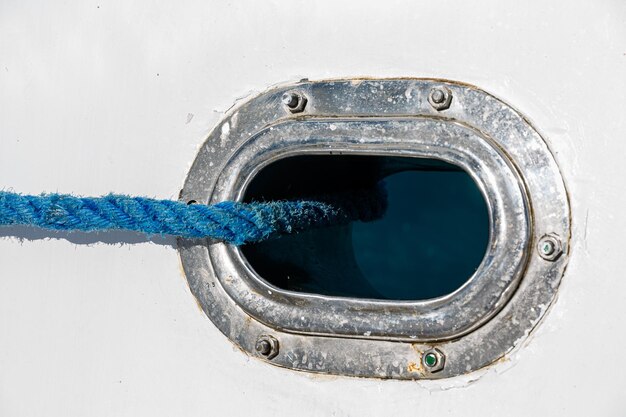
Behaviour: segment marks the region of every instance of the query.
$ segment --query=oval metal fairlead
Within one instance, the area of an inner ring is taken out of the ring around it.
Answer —
[[[558,167],[541,135],[522,115],[508,105],[476,87],[450,81],[423,79],[345,80],[309,81],[273,88],[233,108],[207,138],[191,168],[181,194],[181,200],[210,204],[226,200],[244,201],[248,187],[264,168],[287,158],[311,155],[353,155],[441,162],[469,174],[483,195],[489,214],[489,238],[484,258],[473,275],[458,289],[440,297],[421,300],[388,300],[337,296],[285,290],[274,285],[256,272],[239,248],[227,244],[180,239],[179,249],[189,285],[208,317],[234,343],[249,354],[283,367],[305,371],[354,376],[403,379],[446,378],[480,369],[503,357],[525,338],[543,316],[553,300],[568,259],[570,230],[568,198]],[[272,355],[259,354],[258,341],[262,335],[281,344]]]

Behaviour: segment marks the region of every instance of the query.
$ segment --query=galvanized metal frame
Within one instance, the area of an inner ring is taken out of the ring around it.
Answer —
[[[476,370],[498,360],[528,335],[553,300],[568,257],[570,229],[569,209],[566,191],[559,170],[543,139],[526,119],[509,106],[478,88],[448,81],[415,79],[389,80],[345,80],[308,82],[274,88],[234,108],[208,137],[190,171],[180,199],[208,203],[241,198],[249,181],[263,166],[286,156],[307,153],[331,153],[388,154],[441,159],[464,168],[477,182],[489,206],[491,231],[489,249],[478,271],[463,287],[446,297],[415,302],[350,299],[295,293],[275,288],[253,272],[237,248],[215,242],[180,240],[181,259],[192,291],[207,314],[220,330],[243,350],[254,354],[258,335],[270,335],[280,342],[279,352],[269,362],[293,369],[344,375],[405,379],[450,377]],[[563,256],[544,260],[535,250],[539,237],[549,234],[559,239]],[[435,346],[445,357],[445,367],[435,373],[422,365],[421,354]],[[307,103],[297,115],[282,103],[282,94],[297,92]],[[431,90],[442,88],[452,96],[448,108],[434,107],[428,100]]]
[[[247,184],[263,167],[279,159],[295,155],[320,154],[402,155],[407,157],[439,159],[463,168],[473,176],[486,199],[490,214],[490,239],[486,255],[475,274],[458,290],[449,295],[429,300],[399,302],[323,296],[291,292],[275,287],[257,275],[248,265],[237,247],[221,244],[209,246],[209,255],[217,277],[230,297],[252,317],[273,327],[293,332],[375,338],[391,340],[440,341],[458,336],[480,325],[504,305],[516,287],[525,263],[530,233],[526,197],[516,173],[501,153],[484,138],[464,126],[427,118],[394,120],[312,120],[286,121],[262,130],[239,148],[223,167],[210,202],[241,199]],[[239,277],[233,281],[225,277]]]

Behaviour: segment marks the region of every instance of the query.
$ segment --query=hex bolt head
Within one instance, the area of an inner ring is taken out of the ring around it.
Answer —
[[[452,92],[447,87],[439,86],[441,87],[436,87],[431,90],[428,97],[428,100],[430,104],[435,110],[440,111],[448,109],[450,107],[452,99]]]
[[[433,348],[426,351],[422,354],[422,364],[427,371],[431,373],[435,373],[440,371],[444,368],[445,364],[445,356],[442,351],[436,348]]]
[[[258,354],[268,359],[271,359],[278,355],[279,349],[279,344],[277,339],[271,336],[267,335],[261,335],[257,340],[255,345],[255,349]]]
[[[298,113],[303,112],[305,108],[307,103],[307,99],[302,93],[298,92],[290,91],[292,92],[285,92],[282,96],[281,100],[284,106],[292,113]]]
[[[538,243],[537,248],[540,257],[546,260],[550,261],[554,261],[558,259],[561,255],[563,251],[561,240],[557,234],[551,233],[545,235],[541,237]]]

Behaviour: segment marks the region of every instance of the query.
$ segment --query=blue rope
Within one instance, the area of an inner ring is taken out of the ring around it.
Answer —
[[[382,184],[373,188],[353,190],[339,194],[299,200],[244,203],[226,201],[211,206],[199,204],[188,205],[182,202],[111,194],[101,197],[80,197],[64,194],[23,195],[11,192],[0,192],[0,226],[25,225],[55,230],[92,232],[119,229],[134,231],[150,235],[173,235],[185,238],[210,238],[237,245],[258,242],[284,234],[298,232],[314,228],[344,224],[357,220],[368,221],[381,217],[386,208],[386,193]]]

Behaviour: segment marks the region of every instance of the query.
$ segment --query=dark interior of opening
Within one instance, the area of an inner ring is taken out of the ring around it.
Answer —
[[[246,191],[243,201],[260,201],[280,199],[294,199],[342,191],[365,186],[384,180],[388,195],[388,209],[380,220],[311,230],[241,247],[242,253],[256,273],[274,286],[291,291],[337,296],[389,300],[422,300],[449,294],[466,282],[476,270],[484,257],[489,238],[489,214],[484,198],[472,178],[459,167],[438,160],[388,156],[335,155],[306,155],[282,159],[264,168],[253,178]]]

